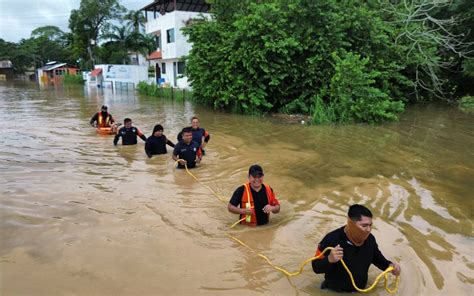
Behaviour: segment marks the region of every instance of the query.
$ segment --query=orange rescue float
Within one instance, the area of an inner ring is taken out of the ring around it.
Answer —
[[[97,127],[96,130],[97,133],[101,135],[112,135],[116,134],[116,127]]]

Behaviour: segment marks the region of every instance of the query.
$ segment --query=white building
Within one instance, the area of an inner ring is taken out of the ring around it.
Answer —
[[[144,65],[125,65],[103,64],[95,65],[95,69],[86,76],[88,85],[100,88],[110,88],[116,91],[124,89],[130,90],[134,90],[140,81],[148,81],[148,67]]]
[[[151,64],[155,67],[156,82],[170,87],[189,88],[187,79],[184,75],[185,64],[181,59],[188,54],[192,46],[183,34],[181,30],[190,19],[197,18],[202,15],[209,18],[210,5],[203,0],[157,0],[141,9],[145,14],[147,21],[145,25],[146,33],[154,35],[158,49],[147,57]]]

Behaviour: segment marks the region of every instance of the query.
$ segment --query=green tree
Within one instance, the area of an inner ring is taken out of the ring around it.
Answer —
[[[120,17],[124,11],[124,7],[120,5],[118,0],[103,0],[99,1],[93,0],[81,0],[80,7],[71,11],[71,15],[69,21],[69,27],[73,34],[73,46],[74,52],[84,60],[87,61],[87,67],[91,68],[94,63],[94,47],[102,32],[106,32],[108,25],[108,21]]]
[[[431,10],[435,3],[428,0],[396,2],[347,0],[342,2],[334,0],[312,1],[303,0],[245,1],[212,0],[212,19],[202,18],[194,21],[183,31],[194,45],[187,59],[187,74],[197,100],[215,107],[250,113],[273,112],[300,112],[313,114],[316,122],[380,121],[396,119],[405,102],[429,99],[437,95],[442,84],[439,78],[440,67],[448,60],[440,51],[442,40],[461,45],[449,32],[444,35],[428,13],[426,21],[418,22],[419,12],[425,9]],[[409,15],[416,15],[416,19],[410,19]],[[337,87],[338,82],[345,87]],[[340,67],[352,67],[345,70]],[[358,85],[351,85],[352,81]]]
[[[137,11],[131,10],[123,17],[133,29],[133,31],[130,35],[129,48],[135,52],[137,64],[139,60],[139,53],[146,51],[147,45],[147,40],[143,34],[143,28],[145,24],[146,20],[145,16],[141,11]]]

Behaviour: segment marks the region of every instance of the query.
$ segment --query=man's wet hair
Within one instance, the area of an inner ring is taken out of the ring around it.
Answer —
[[[124,123],[131,122],[133,121],[129,118],[125,118],[124,121]]]
[[[194,119],[197,119],[199,122],[199,118],[197,116],[193,116],[191,119],[191,123]]]
[[[350,206],[348,212],[348,216],[351,220],[356,221],[360,221],[362,218],[362,216],[368,217],[372,218],[372,214],[370,210],[364,206],[363,205],[355,204]]]
[[[190,127],[186,127],[182,129],[182,133],[192,133],[192,128]]]

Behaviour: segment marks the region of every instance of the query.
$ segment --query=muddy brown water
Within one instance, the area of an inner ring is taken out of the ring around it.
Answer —
[[[156,123],[164,124],[166,135],[173,140],[193,115],[198,115],[211,137],[202,165],[192,172],[203,182],[228,199],[237,186],[245,182],[249,164],[260,163],[265,171],[265,181],[273,187],[282,204],[281,214],[271,216],[270,225],[253,229],[238,227],[232,233],[279,265],[294,272],[302,261],[314,255],[317,244],[326,233],[344,224],[348,205],[363,202],[375,215],[373,232],[384,255],[403,266],[398,295],[472,295],[474,284],[473,220],[474,196],[474,117],[447,106],[428,106],[412,107],[402,115],[400,122],[380,125],[310,126],[283,123],[280,119],[226,114],[185,102],[143,97],[127,92],[116,93],[78,88],[52,88],[40,90],[31,85],[14,85],[2,83],[0,87],[0,114],[2,125],[0,144],[0,295],[323,295],[332,294],[318,289],[323,276],[314,274],[308,265],[300,276],[289,279],[269,266],[253,253],[228,238],[227,231],[237,217],[227,212],[225,205],[182,170],[176,170],[170,154],[149,159],[145,155],[143,141],[132,147],[113,146],[111,136],[100,136],[87,124],[90,118],[104,102],[117,120],[128,116],[148,136]],[[371,295],[387,295],[381,283]],[[372,266],[369,279],[370,283],[380,271]]]

